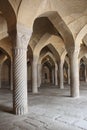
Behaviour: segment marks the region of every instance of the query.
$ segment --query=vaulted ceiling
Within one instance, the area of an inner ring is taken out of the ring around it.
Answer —
[[[82,51],[83,49],[82,44],[83,44],[87,45],[87,0],[4,0],[6,1],[0,0],[0,40],[3,40],[4,42],[8,43],[8,39],[18,31],[18,26],[22,27],[22,31],[25,27],[26,28],[31,32],[29,39],[29,47],[32,50],[27,53],[32,57],[33,54],[29,54],[29,52],[31,53],[34,51],[39,49],[39,54],[44,47],[49,47],[48,51],[51,51],[56,57],[56,50],[61,57],[63,53],[67,54],[70,50],[79,49],[80,51],[83,55],[84,56],[86,52]],[[13,40],[11,45],[9,44],[12,48]],[[44,41],[42,46],[41,48],[42,41]],[[55,53],[52,52],[55,48]],[[1,44],[3,47],[4,45]],[[7,42],[6,41],[7,38]]]

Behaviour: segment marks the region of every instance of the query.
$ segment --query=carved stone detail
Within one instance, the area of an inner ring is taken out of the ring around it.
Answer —
[[[14,77],[13,75],[14,84],[13,99],[13,103],[14,113],[18,115],[22,115],[26,113],[27,113],[28,109],[27,98],[27,66],[26,62],[27,64],[26,59],[26,49],[20,48],[15,48],[14,53]]]

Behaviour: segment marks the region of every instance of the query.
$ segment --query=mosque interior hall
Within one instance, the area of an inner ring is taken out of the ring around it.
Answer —
[[[87,0],[0,0],[0,130],[87,130]]]

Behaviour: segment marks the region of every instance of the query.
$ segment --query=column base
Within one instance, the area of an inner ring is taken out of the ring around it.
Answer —
[[[60,87],[60,89],[64,89],[64,87]]]
[[[79,98],[80,97],[79,90],[76,92],[72,90],[71,91],[71,97],[75,98]]]
[[[64,86],[62,85],[60,85],[60,89],[64,89]]]
[[[32,90],[33,95],[34,94],[37,94],[38,92],[38,88],[36,87],[35,86]]]
[[[55,86],[58,86],[57,82],[56,84],[55,82]]]
[[[17,108],[14,108],[14,112],[13,110],[14,114],[19,115],[24,115],[28,113],[28,108],[26,107],[27,108],[21,107]]]
[[[13,91],[13,87],[11,87],[10,90]]]
[[[87,79],[85,81],[87,84]]]
[[[79,93],[78,94],[72,93],[71,92],[71,97],[75,98],[79,98],[79,96],[80,98]]]
[[[72,98],[79,98],[81,96],[77,95],[71,95]]]

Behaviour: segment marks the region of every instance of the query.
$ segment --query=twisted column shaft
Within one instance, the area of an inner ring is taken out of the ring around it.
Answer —
[[[10,71],[10,90],[13,90],[13,62],[11,60]]]
[[[18,115],[22,115],[26,113],[27,113],[28,109],[27,98],[27,61],[26,52],[27,50],[23,48],[15,48],[14,53],[14,73],[13,78],[14,82],[13,93],[13,105],[14,113]]]

